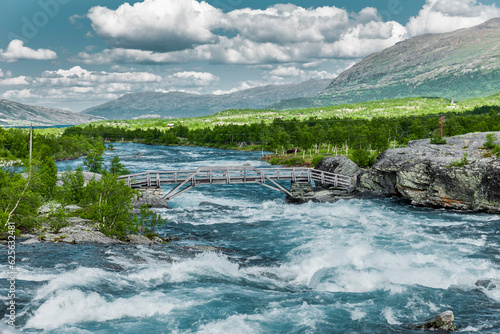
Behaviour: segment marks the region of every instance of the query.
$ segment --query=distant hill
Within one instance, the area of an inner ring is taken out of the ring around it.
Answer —
[[[0,125],[27,126],[31,124],[35,126],[69,125],[80,124],[103,119],[103,118],[85,114],[72,112],[63,110],[44,107],[27,105],[7,100],[0,99]]]
[[[461,100],[477,97],[485,97],[500,91],[500,18],[496,18],[474,27],[441,34],[428,34],[414,37],[398,43],[392,47],[371,55],[341,74],[329,84],[326,90],[313,97],[287,100],[270,106],[277,109],[293,109],[396,98],[424,96]]]
[[[248,108],[257,109],[266,107],[281,100],[299,97],[310,97],[324,90],[332,80],[325,79],[323,80],[311,80],[297,84],[273,85],[258,87],[222,95],[199,95],[180,92],[147,92],[126,94],[119,98],[95,107],[84,110],[83,113],[113,119],[122,119],[143,118],[148,116],[177,118],[182,117],[193,117],[209,115],[228,109],[244,109]]]

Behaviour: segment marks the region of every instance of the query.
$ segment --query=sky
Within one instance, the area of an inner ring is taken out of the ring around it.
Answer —
[[[500,0],[293,0],[281,2],[260,0],[130,0],[0,0],[0,98],[32,105],[39,105],[78,112],[132,92],[153,91],[163,92],[180,91],[198,94],[222,94],[259,86],[300,82],[312,79],[333,79],[343,71],[372,53],[380,51],[400,41],[420,34],[447,32],[480,24],[494,17],[500,17]]]

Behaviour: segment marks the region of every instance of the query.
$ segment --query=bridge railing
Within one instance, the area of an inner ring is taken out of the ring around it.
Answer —
[[[171,171],[152,171],[122,176],[118,178],[125,180],[129,186],[136,188],[145,187],[160,187],[161,184],[178,184],[189,181],[193,184],[226,184],[249,183],[264,183],[268,180],[286,180],[294,182],[308,182],[315,181],[316,183],[327,184],[337,187],[351,187],[353,180],[351,177],[303,167],[277,168],[261,168],[234,166],[226,166],[222,167],[202,167],[195,170]]]
[[[354,184],[355,180],[351,177],[339,174],[313,169],[310,170],[312,179],[317,183],[329,185],[333,185],[334,187],[347,188],[351,187]]]

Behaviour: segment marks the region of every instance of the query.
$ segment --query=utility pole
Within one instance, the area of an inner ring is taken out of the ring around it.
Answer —
[[[440,118],[440,136],[443,137],[443,125],[444,117],[441,113]]]
[[[30,175],[32,171],[32,145],[33,131],[33,127],[31,122],[30,127],[30,138],[29,155],[29,161]]]

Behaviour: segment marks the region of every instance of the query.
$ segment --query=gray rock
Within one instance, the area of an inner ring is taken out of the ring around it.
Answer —
[[[66,205],[64,209],[69,212],[73,212],[83,209],[80,206],[76,205]]]
[[[437,145],[431,144],[429,139],[409,142],[408,147],[387,150],[378,157],[371,169],[359,175],[357,192],[370,192],[385,196],[400,196],[409,200],[412,204],[422,206],[441,207],[464,210],[485,211],[495,213],[500,212],[500,160],[493,157],[484,158],[485,151],[481,146],[486,140],[486,133],[474,133],[447,138],[447,145]],[[453,167],[452,163],[462,159],[466,152],[469,163],[461,167]],[[500,132],[496,132],[497,137],[500,137]]]
[[[489,279],[485,280],[480,280],[476,281],[475,285],[481,287],[485,288],[487,290],[492,290],[496,289],[500,282],[500,281],[496,281]]]
[[[142,192],[141,190],[141,195],[132,203],[134,208],[138,209],[143,205],[148,205],[152,208],[169,208],[167,201],[165,200],[161,194],[161,189],[159,195],[157,193],[156,195],[154,191],[147,190],[143,190]]]
[[[101,174],[89,172],[83,172],[84,179],[85,181],[85,185],[88,184],[89,181],[93,179],[100,180],[101,176]],[[62,177],[65,172],[58,172],[57,175],[58,180],[56,184],[58,186],[62,186],[63,184]],[[73,173],[75,172],[70,172]]]
[[[307,183],[292,183],[290,190],[293,196],[291,198],[288,194],[286,197],[286,203],[297,204],[302,204],[310,201],[323,203],[326,202],[334,202],[340,199],[349,199],[354,197],[354,193],[343,190],[332,188],[327,189],[322,187],[314,187]]]
[[[316,169],[328,172],[333,173],[339,174],[351,177],[356,177],[364,171],[352,161],[346,157],[342,155],[331,157],[326,157],[318,163],[315,167]]]
[[[292,183],[290,190],[293,196],[292,197],[287,195],[286,200],[287,203],[300,204],[310,201],[319,202],[333,202],[339,199],[346,199],[353,198],[356,188],[352,186],[352,189],[337,189],[328,184],[322,184],[316,181],[316,186],[314,189],[309,183]],[[333,157],[326,157],[315,166],[315,169],[332,173],[340,174],[356,178],[364,171],[352,161],[344,156],[337,156]]]
[[[454,324],[454,315],[452,311],[446,311],[432,318],[425,321],[421,324],[416,326],[416,328],[426,329],[433,330],[437,330],[456,331],[457,329]]]
[[[30,238],[21,242],[21,244],[26,245],[34,244],[39,243],[41,242],[39,238],[38,240],[38,237],[33,237],[31,238]]]
[[[41,206],[38,211],[39,214],[48,214],[52,212],[55,212],[59,207],[60,209],[61,205],[60,203],[56,203],[52,204],[46,204]]]
[[[154,242],[146,237],[141,235],[128,235],[127,238],[129,242],[135,244],[139,244],[152,245]]]

